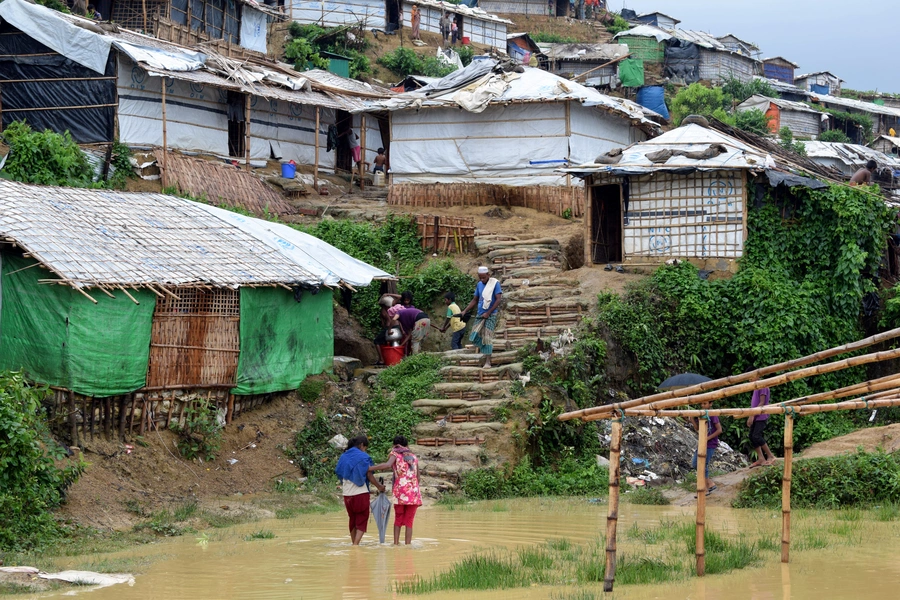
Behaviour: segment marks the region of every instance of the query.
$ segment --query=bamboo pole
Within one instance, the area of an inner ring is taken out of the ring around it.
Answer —
[[[76,417],[76,413],[75,392],[70,390],[68,393],[68,405],[70,432],[71,442],[73,446],[79,447]]]
[[[606,561],[604,583],[604,591],[609,593],[613,590],[616,568],[616,538],[618,514],[620,478],[620,458],[623,423],[621,419],[613,419],[611,425],[611,431],[609,475],[609,490],[606,541]]]
[[[359,167],[360,171],[360,191],[364,190],[365,184],[364,179],[366,170],[365,166],[366,150],[366,135],[367,131],[366,126],[366,118],[365,114],[362,114],[360,120],[361,124],[360,129],[361,129],[360,144],[360,163]],[[402,37],[402,30],[401,35]]]
[[[811,376],[829,373],[846,369],[851,367],[894,359],[900,357],[900,349],[873,353],[797,370],[773,377],[735,385],[705,393],[645,404],[641,407],[646,410],[657,410],[670,408],[688,404],[696,404],[718,400],[746,392],[750,392],[766,387],[772,387]],[[603,416],[596,413],[582,418],[587,421],[603,418]]]
[[[167,167],[167,136],[166,113],[166,92],[165,77],[161,77],[161,102],[162,124],[162,159],[161,182],[162,188],[164,189],[168,187]]]
[[[647,404],[656,401],[689,396],[701,392],[748,381],[754,381],[766,375],[808,365],[838,355],[868,347],[882,342],[900,337],[900,328],[892,330],[837,347],[825,350],[803,357],[784,362],[741,374],[713,380],[689,387],[659,393],[624,402],[594,407],[566,413],[560,415],[559,419],[564,421],[596,414],[610,416],[617,410],[630,408]]]
[[[785,414],[784,435],[784,463],[782,485],[782,530],[781,553],[781,563],[789,563],[790,538],[791,504],[790,500],[791,488],[793,441],[793,414]]]
[[[797,398],[779,403],[772,404],[778,406],[796,406],[817,403],[821,401],[834,399],[866,393],[876,392],[900,387],[900,374],[893,374],[884,377],[841,388],[827,392]]]
[[[702,577],[705,573],[705,520],[707,483],[705,475],[706,469],[708,424],[708,419],[706,415],[699,417],[698,426],[697,469],[696,474],[697,483],[696,534],[696,570],[697,576]]]
[[[631,409],[624,411],[624,415],[638,417],[649,416],[695,418],[708,414],[710,416],[746,417],[764,414],[789,414],[802,415],[843,410],[866,409],[873,409],[900,405],[900,389],[892,390],[893,396],[876,399],[859,399],[830,404],[823,404],[805,405],[794,407],[773,405],[755,408],[713,409],[706,410],[696,409],[653,410]]]
[[[118,436],[120,441],[125,441],[126,410],[125,409],[127,402],[127,396],[121,396],[119,400],[118,408],[119,412],[118,419]]]
[[[251,136],[250,131],[251,99],[250,94],[247,94],[245,98],[245,170],[250,172],[250,156]]]
[[[315,124],[315,132],[314,136],[315,140],[314,173],[313,175],[314,181],[314,187],[317,194],[319,193],[318,175],[319,165],[319,141],[320,119],[320,107],[316,106],[315,113],[316,117]]]

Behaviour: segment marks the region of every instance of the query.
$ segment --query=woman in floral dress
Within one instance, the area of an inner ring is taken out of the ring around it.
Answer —
[[[419,485],[418,458],[409,450],[407,438],[403,436],[396,436],[393,441],[393,446],[387,462],[370,467],[370,471],[378,471],[393,470],[392,492],[394,497],[395,520],[394,529],[394,544],[399,545],[401,527],[405,527],[405,545],[411,544],[413,523],[417,508],[422,505],[421,495]]]

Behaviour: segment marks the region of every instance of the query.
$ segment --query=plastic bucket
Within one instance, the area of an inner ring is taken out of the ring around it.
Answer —
[[[292,179],[295,177],[296,169],[296,165],[289,163],[282,163],[281,168],[282,177],[288,179]]]
[[[382,357],[382,360],[386,366],[392,366],[400,363],[405,355],[405,346],[378,346]]]
[[[463,36],[462,39],[462,44],[465,45],[469,45],[470,43],[470,37],[466,36]]]

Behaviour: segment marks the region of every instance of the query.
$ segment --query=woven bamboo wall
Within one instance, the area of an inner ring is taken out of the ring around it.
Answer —
[[[169,295],[158,299],[152,322],[150,355],[147,386],[151,388],[175,386],[189,387],[234,385],[240,349],[239,332],[239,290],[218,289],[208,290],[197,288],[174,288],[177,299]]]
[[[475,229],[474,218],[422,215],[417,215],[416,220],[418,231],[423,250],[447,253],[471,253],[475,248],[474,240],[475,236]]]
[[[524,207],[561,216],[581,217],[584,213],[584,193],[582,188],[559,186],[528,186],[516,187],[490,184],[457,183],[453,184],[403,184],[391,185],[387,202],[392,205],[429,208],[445,208],[455,206],[489,206]]]

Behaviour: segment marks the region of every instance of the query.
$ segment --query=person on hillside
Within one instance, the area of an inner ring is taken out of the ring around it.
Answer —
[[[864,168],[859,169],[851,178],[849,183],[851,186],[868,185],[872,183],[875,172],[877,168],[877,163],[873,160],[869,160]]]
[[[763,432],[768,422],[769,414],[762,414],[748,417],[747,421],[747,425],[750,429],[750,440],[757,454],[757,458],[755,462],[751,463],[750,468],[762,466],[769,466],[775,463],[775,458],[768,446],[763,436]],[[770,389],[767,387],[753,391],[751,402],[751,408],[763,407],[768,405],[770,400]]]
[[[443,333],[450,328],[452,334],[451,339],[451,349],[455,350],[462,349],[462,339],[464,335],[467,323],[462,320],[462,315],[459,307],[455,302],[455,294],[448,292],[444,295],[444,302],[447,307],[446,319],[444,325],[439,329]]]
[[[411,11],[411,31],[412,39],[416,40],[420,40],[420,31],[419,33],[421,19],[421,15],[420,10],[416,4],[413,4]]]
[[[352,545],[358,546],[367,529],[368,518],[370,509],[370,496],[369,483],[373,484],[381,492],[385,491],[384,486],[377,482],[369,468],[375,463],[367,453],[369,442],[365,435],[360,435],[349,440],[347,449],[341,456],[338,461],[335,472],[341,482],[342,492],[345,506],[349,519],[349,528]]]
[[[459,32],[458,25],[455,19],[453,19],[450,24],[451,30],[451,46],[455,46],[460,37]]]
[[[722,432],[722,428],[719,417],[711,416],[708,418],[707,439],[707,450],[704,474],[706,493],[708,495],[717,488],[715,482],[709,478],[709,468],[720,442],[719,437]],[[695,430],[699,430],[699,419],[691,417],[690,421]],[[698,458],[696,449],[692,461],[692,466],[696,471]],[[701,406],[704,410],[708,410],[711,406],[710,402],[705,402]]]
[[[401,304],[399,309],[395,313],[397,319],[404,335],[401,345],[407,345],[408,350],[407,354],[417,354],[421,352],[421,344],[427,336],[431,324],[430,319],[426,313],[418,309],[412,305],[412,294],[406,290],[401,296]]]
[[[446,46],[450,35],[451,27],[451,21],[449,13],[445,11],[439,22],[440,30],[443,40],[444,46]]]
[[[417,457],[409,450],[407,437],[397,435],[393,440],[393,446],[387,462],[370,467],[370,472],[393,470],[392,489],[392,494],[394,498],[395,522],[394,527],[394,545],[399,545],[401,528],[405,526],[405,544],[410,545],[412,541],[414,519],[418,507],[422,505]]]
[[[399,307],[400,301],[400,295],[387,293],[382,295],[378,302],[380,306],[380,333],[374,338],[374,343],[379,346],[387,343],[386,338],[387,332],[392,326],[396,326],[396,310],[391,313],[391,310],[395,305]]]
[[[483,368],[491,368],[491,358],[493,347],[493,339],[499,317],[499,311],[502,294],[501,286],[498,280],[490,276],[488,266],[479,266],[477,272],[479,281],[476,285],[474,296],[472,300],[462,312],[464,316],[477,305],[476,319],[470,336],[471,340],[485,357]]]

